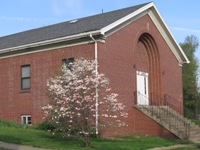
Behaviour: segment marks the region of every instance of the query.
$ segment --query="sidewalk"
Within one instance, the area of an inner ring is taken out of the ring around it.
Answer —
[[[3,148],[5,148],[7,150],[51,150],[49,149],[39,148],[23,145],[14,144],[10,143],[0,142],[0,149]],[[192,145],[174,145],[172,146],[162,147],[152,148],[147,150],[172,150],[178,148],[182,148],[187,147],[196,148]]]
[[[178,148],[187,148],[185,147],[196,148],[192,145],[174,145],[170,146],[164,147],[152,148],[147,150],[172,150]]]
[[[23,145],[14,144],[10,143],[0,142],[0,148],[4,148],[10,150],[50,150],[48,149],[39,148]]]

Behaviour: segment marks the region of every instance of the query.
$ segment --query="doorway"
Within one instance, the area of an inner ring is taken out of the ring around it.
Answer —
[[[140,105],[149,105],[149,95],[148,80],[148,73],[139,71],[137,71],[137,104]]]

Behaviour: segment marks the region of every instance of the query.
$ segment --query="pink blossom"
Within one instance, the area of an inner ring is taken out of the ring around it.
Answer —
[[[58,131],[66,131],[65,136],[70,136],[72,130],[76,127],[77,133],[85,136],[85,137],[89,136],[91,130],[94,130],[96,121],[95,120],[96,116],[100,118],[100,120],[104,118],[109,121],[103,122],[99,121],[98,124],[102,127],[106,127],[107,125],[111,125],[116,124],[117,127],[125,126],[127,124],[118,118],[124,118],[128,116],[128,114],[125,110],[125,105],[122,104],[118,98],[118,94],[114,93],[111,93],[111,90],[109,86],[109,81],[104,74],[100,73],[96,74],[96,61],[92,60],[77,59],[72,66],[72,71],[68,69],[64,64],[62,70],[62,75],[54,77],[47,80],[48,93],[52,101],[51,105],[49,104],[43,107],[42,108],[47,117],[50,116],[51,118],[51,122],[58,124]],[[96,97],[96,87],[98,91],[98,97]],[[96,98],[98,98],[98,104],[96,104]],[[97,110],[98,106],[98,114],[96,114]],[[107,118],[112,118],[108,119]]]

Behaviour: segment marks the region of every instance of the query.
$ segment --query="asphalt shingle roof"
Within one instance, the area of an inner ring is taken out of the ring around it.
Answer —
[[[43,41],[50,40],[77,34],[82,33],[98,30],[99,30],[120,19],[146,5],[148,3],[144,3],[146,4],[143,4],[127,8],[113,11],[92,16],[83,18],[77,19],[78,21],[75,23],[70,23],[70,21],[63,22],[61,23],[48,26],[31,30],[26,31],[6,36],[2,37],[0,37],[0,50],[24,45]]]

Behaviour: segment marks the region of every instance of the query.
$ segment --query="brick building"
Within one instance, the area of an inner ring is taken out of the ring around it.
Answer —
[[[114,92],[119,94],[119,100],[123,102],[130,116],[125,120],[129,127],[119,129],[120,133],[126,135],[145,135],[174,136],[171,132],[134,106],[147,106],[158,105],[160,106],[168,104],[181,114],[183,113],[182,68],[182,63],[190,63],[182,50],[175,40],[155,6],[152,2],[123,9],[57,24],[27,31],[3,37],[0,38],[0,113],[0,119],[26,123],[37,124],[42,121],[42,112],[40,107],[49,102],[44,92],[46,87],[47,78],[56,75],[59,71],[62,64],[62,60],[66,59],[83,57],[90,59],[97,59],[99,66],[98,71],[104,73],[110,80],[110,84]],[[109,131],[102,131],[102,135],[109,136]]]

